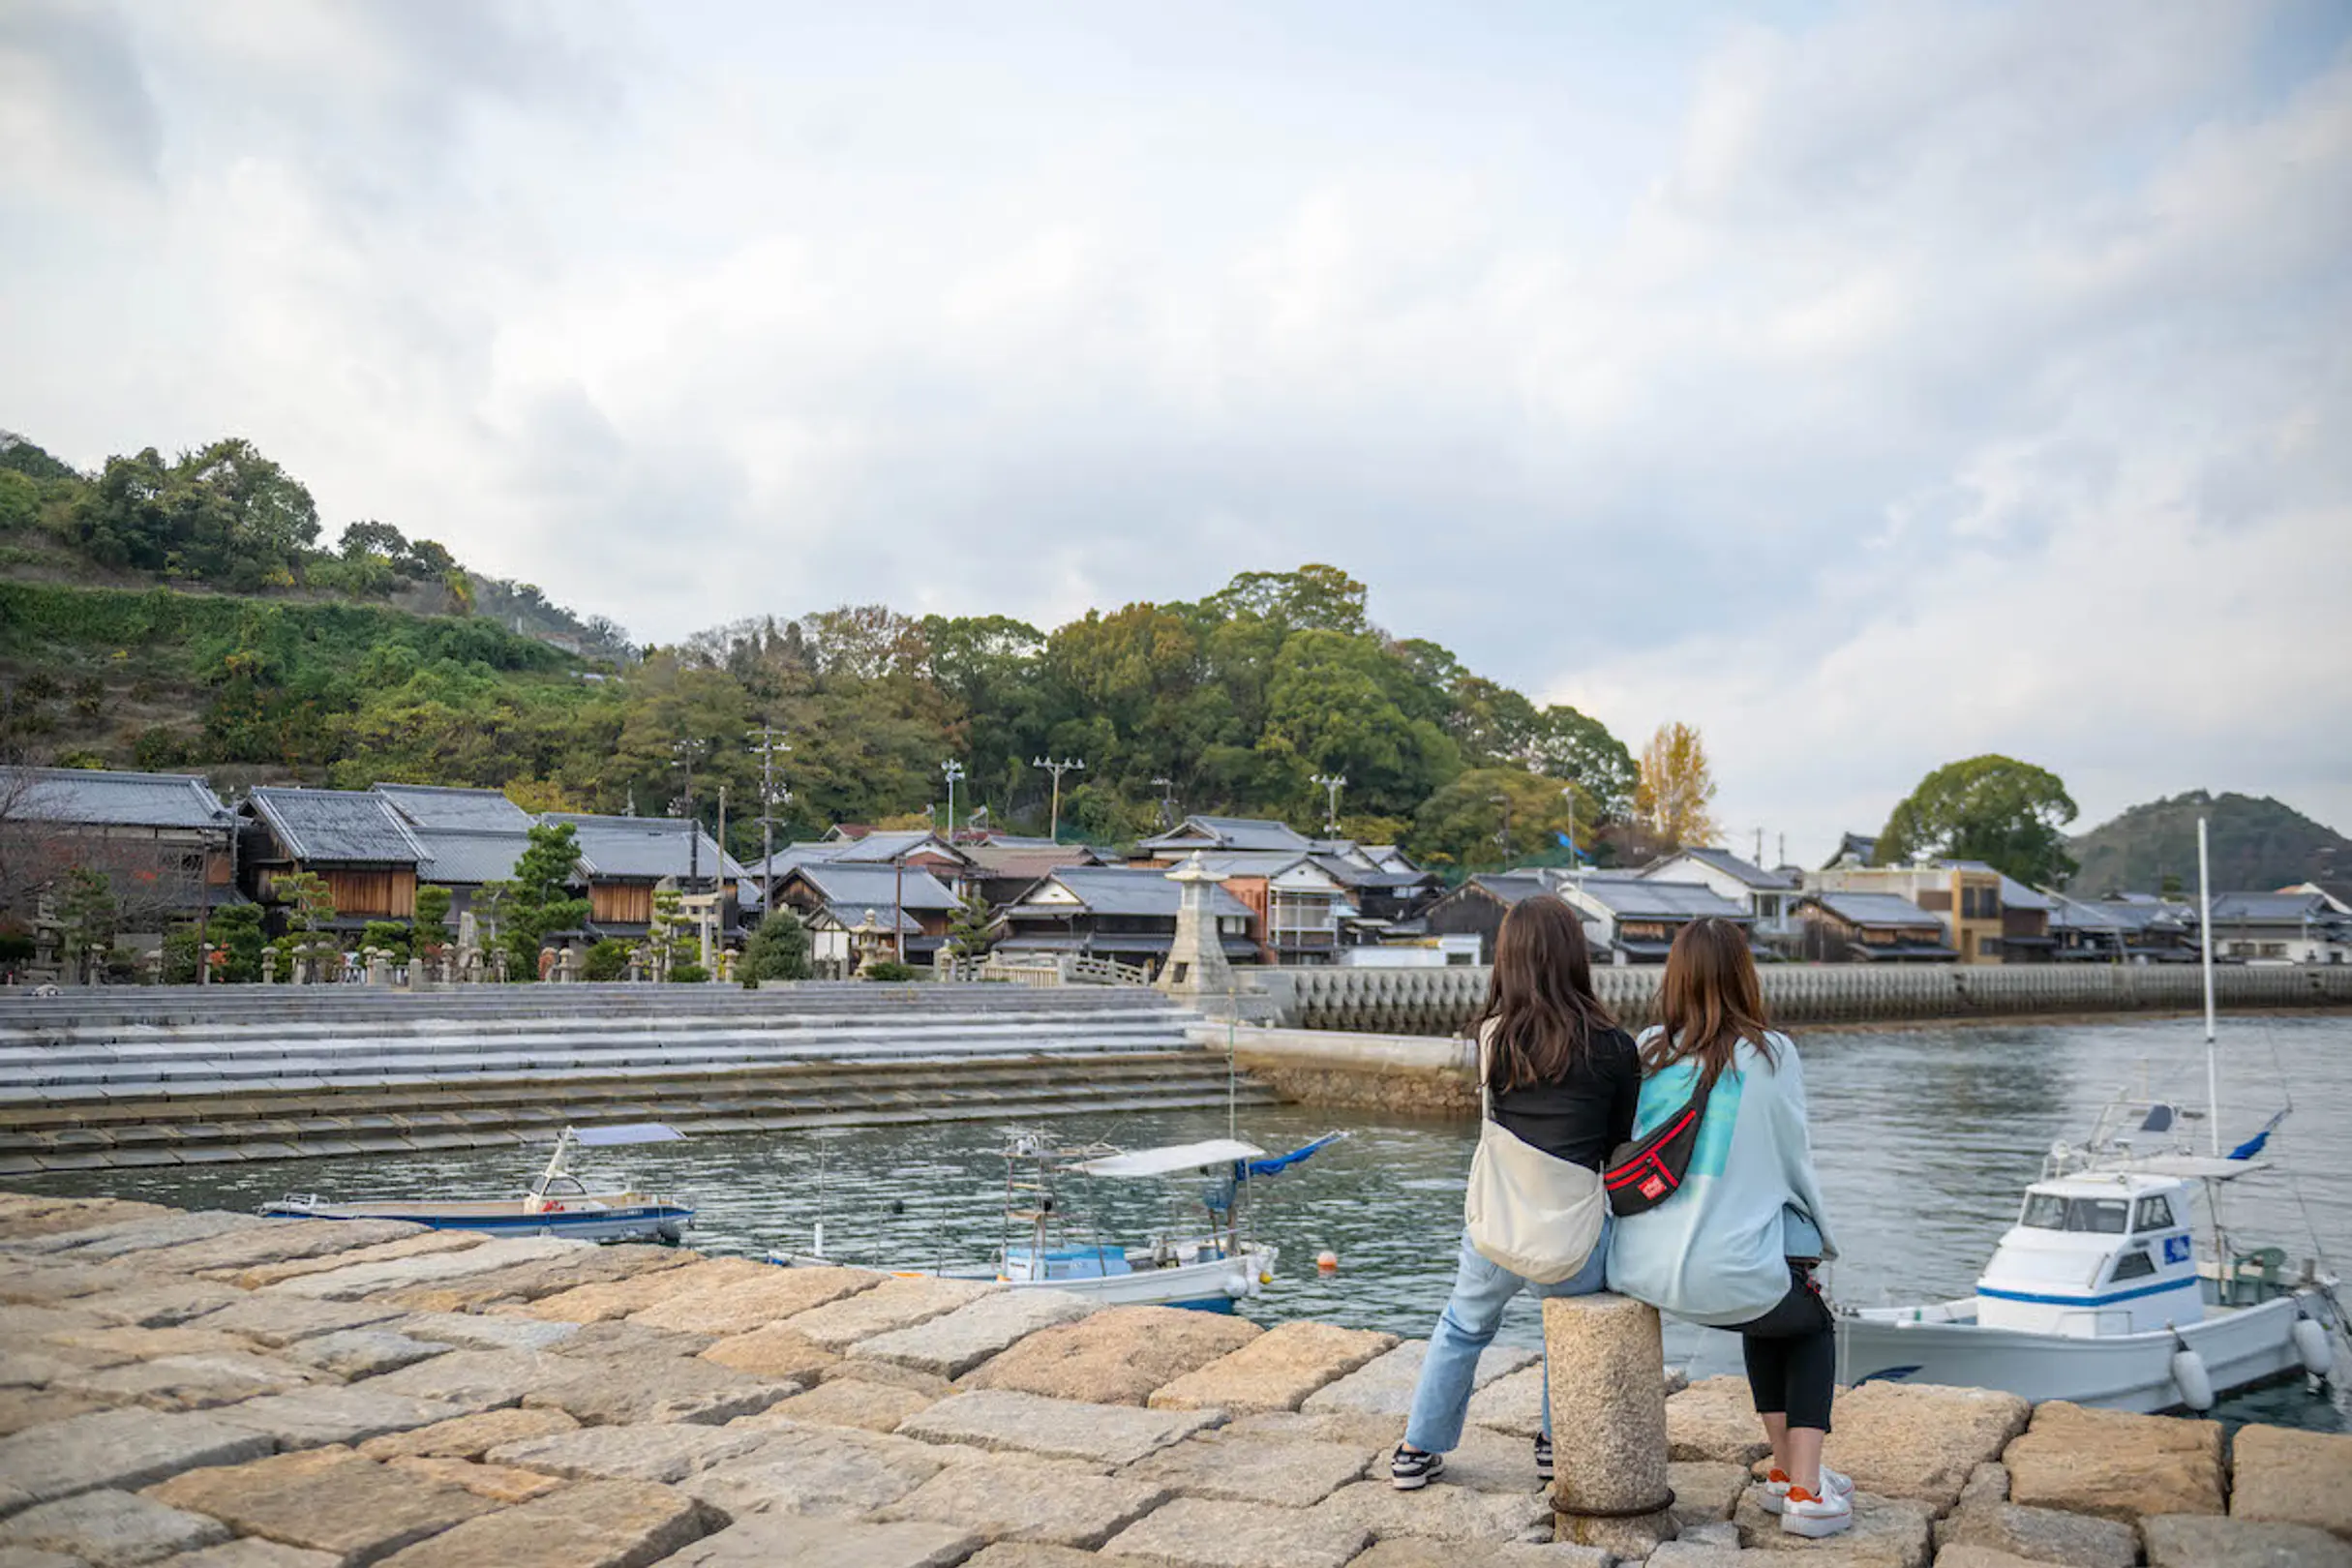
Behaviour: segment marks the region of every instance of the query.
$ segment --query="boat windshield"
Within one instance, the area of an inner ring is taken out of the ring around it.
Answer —
[[[2031,1228],[2109,1234],[2126,1233],[2129,1205],[2122,1199],[2067,1198],[2054,1193],[2029,1192],[2020,1223]]]

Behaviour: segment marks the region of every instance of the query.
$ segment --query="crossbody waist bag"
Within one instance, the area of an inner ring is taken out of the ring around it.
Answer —
[[[1692,1097],[1650,1132],[1623,1144],[1613,1152],[1601,1177],[1612,1214],[1621,1218],[1645,1212],[1669,1200],[1684,1184],[1712,1089],[1702,1076]]]
[[[1482,1034],[1479,1052],[1482,1115],[1480,1136],[1471,1165],[1464,1200],[1465,1226],[1472,1248],[1490,1261],[1536,1284],[1553,1284],[1572,1278],[1584,1267],[1601,1233],[1608,1208],[1599,1173],[1526,1143],[1493,1119],[1486,1037]]]

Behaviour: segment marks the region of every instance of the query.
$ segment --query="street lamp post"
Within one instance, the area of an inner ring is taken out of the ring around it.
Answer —
[[[1156,786],[1160,787],[1163,792],[1160,801],[1160,827],[1164,830],[1174,826],[1174,780],[1165,776],[1156,776],[1150,781]]]
[[[1337,801],[1340,791],[1348,783],[1343,774],[1335,773],[1330,775],[1317,774],[1312,776],[1312,782],[1325,789],[1327,796],[1326,837],[1336,838],[1341,834],[1337,815]]]
[[[960,762],[950,759],[942,763],[941,770],[947,783],[946,841],[951,848],[955,834],[955,790],[957,782],[965,776],[965,769]]]
[[[688,835],[689,853],[688,890],[699,890],[699,827],[694,816],[693,765],[704,744],[700,739],[688,738],[674,741],[673,750],[683,771],[684,792],[682,809],[689,830]]]
[[[1049,841],[1058,843],[1058,812],[1063,774],[1068,771],[1084,770],[1086,764],[1082,759],[1064,759],[1058,761],[1040,757],[1035,760],[1034,765],[1050,772],[1052,776],[1052,801],[1049,818]]]

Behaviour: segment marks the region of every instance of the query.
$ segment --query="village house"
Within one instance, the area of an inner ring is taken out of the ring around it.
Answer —
[[[1595,962],[1664,963],[1674,938],[1688,925],[1704,918],[1721,920],[1752,930],[1753,917],[1745,906],[1698,882],[1676,882],[1648,877],[1555,874],[1546,879],[1553,891],[1582,916]]]
[[[1781,872],[1766,870],[1726,850],[1706,846],[1679,850],[1641,869],[1643,880],[1700,884],[1745,912],[1759,940],[1775,943],[1793,942],[1799,928],[1793,908],[1800,890],[1796,881]]]
[[[1086,845],[1060,843],[1040,838],[991,833],[961,839],[955,847],[969,863],[966,879],[991,910],[1011,903],[1041,879],[1062,868],[1103,864],[1101,857]]]
[[[2352,918],[2347,918],[2323,891],[2215,893],[2211,902],[2211,943],[2216,959],[2261,964],[2341,964],[2352,950]]]
[[[929,872],[916,867],[818,859],[799,864],[775,883],[775,907],[792,910],[810,933],[810,954],[820,974],[846,977],[855,966],[855,942],[851,933],[867,923],[892,938],[892,950],[910,963],[934,964],[958,903],[956,893]]]
[[[1352,911],[1342,915],[1341,943],[1350,949],[1419,939],[1427,933],[1418,920],[1440,885],[1435,875],[1419,867],[1394,846],[1361,846],[1347,839],[1314,841],[1309,854],[1312,863],[1339,886]]]
[[[1107,958],[1156,971],[1165,963],[1174,939],[1181,889],[1161,868],[1119,866],[1069,866],[1049,874],[1000,913],[992,952],[1008,959],[1052,959],[1067,955]],[[1264,954],[1254,932],[1256,915],[1221,886],[1211,890],[1210,901],[1218,922],[1218,937],[1230,962],[1258,963]]]
[[[588,936],[639,940],[649,933],[656,891],[668,889],[683,892],[720,892],[723,910],[732,911],[742,892],[747,872],[740,863],[723,853],[708,831],[681,819],[596,815],[550,812],[539,819],[548,825],[569,825],[574,829],[577,857],[576,884],[589,902]],[[721,917],[722,934],[736,923],[732,914]]]
[[[2066,962],[2192,963],[2201,956],[2197,919],[2194,906],[2150,894],[2116,893],[2092,901],[2060,894],[2050,895],[2049,928],[2056,961]]]
[[[1799,897],[1796,912],[1803,926],[1800,952],[1815,960],[1885,962],[1952,962],[1959,956],[1948,941],[1943,919],[1893,893],[1875,891],[1820,891]]]
[[[498,790],[377,782],[370,790],[391,802],[430,859],[420,873],[427,884],[448,888],[452,896],[446,921],[452,931],[485,885],[511,880],[536,819]]]
[[[1964,964],[1991,964],[2004,962],[2002,944],[2005,924],[2002,898],[2003,875],[1980,861],[1951,861],[1899,866],[1834,865],[1807,876],[1807,890],[1816,893],[1870,893],[1895,896],[1935,917],[1944,928],[1944,941]]]
[[[1305,855],[1312,849],[1312,841],[1281,821],[1192,815],[1166,832],[1140,840],[1135,847],[1138,863],[1175,864],[1196,851],[1277,853]]]
[[[286,878],[315,873],[323,884],[335,914],[321,928],[341,934],[356,934],[370,921],[411,920],[417,892],[432,857],[389,797],[369,791],[345,791],[256,785],[241,807],[246,819],[238,857],[246,890],[258,903],[284,910]]]
[[[54,947],[50,901],[61,879],[77,866],[105,876],[115,902],[118,942],[136,950],[153,950],[167,926],[180,920],[202,920],[211,910],[246,901],[234,884],[239,819],[195,775],[31,768],[0,768],[0,909],[45,946]]]
[[[1443,894],[1429,905],[1421,919],[1427,933],[1441,940],[1469,936],[1477,942],[1475,956],[1465,961],[1481,965],[1493,964],[1494,937],[1510,908],[1525,898],[1550,891],[1549,885],[1538,872],[1474,873],[1459,887]]]

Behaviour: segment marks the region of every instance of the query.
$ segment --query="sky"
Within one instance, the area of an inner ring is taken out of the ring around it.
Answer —
[[[834,5],[460,0],[0,0],[0,421],[75,464],[242,435],[310,484],[328,528],[375,517],[655,641],[739,618],[880,600],[908,613],[1007,613],[1048,628],[1094,606],[1199,597],[1239,572],[1330,561],[1366,582],[1381,626],[1445,644],[1482,674],[1599,715],[1634,747],[1668,718],[1704,732],[1730,843],[1816,864],[1941,763],[1994,750],[2057,770],[2093,824],[2134,802],[2197,787],[2272,795],[2352,830],[2352,11],[2334,0],[1733,6],[1679,4]]]

